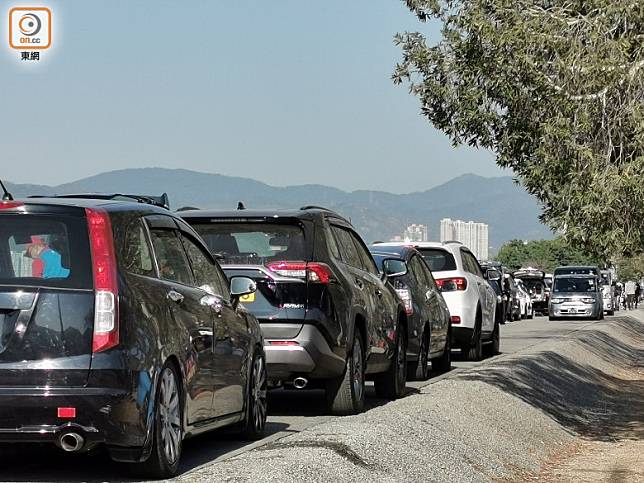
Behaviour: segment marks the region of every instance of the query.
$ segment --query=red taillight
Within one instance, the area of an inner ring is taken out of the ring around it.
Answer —
[[[118,299],[118,286],[116,262],[111,223],[108,213],[102,209],[86,209],[93,269],[93,275],[95,295],[95,307],[93,345],[93,353],[104,351],[119,344]]]
[[[455,277],[453,278],[436,279],[437,286],[444,292],[455,291],[462,291],[466,290],[467,286],[467,280],[462,277]]]
[[[325,284],[329,284],[333,277],[333,273],[330,268],[326,264],[315,262],[293,261],[275,261],[266,265],[268,269],[281,276],[306,279],[310,282]]]
[[[458,316],[451,316],[450,319],[452,324],[460,324],[461,322],[461,318]]]
[[[61,407],[57,408],[57,417],[63,419],[72,419],[76,418],[76,408],[74,407]]]
[[[4,200],[0,201],[0,209],[12,209],[24,207],[24,203],[16,201],[10,200]]]

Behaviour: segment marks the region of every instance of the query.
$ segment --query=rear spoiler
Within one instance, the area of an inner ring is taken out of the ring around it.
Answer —
[[[29,198],[53,198],[76,199],[93,199],[104,200],[127,201],[135,201],[139,203],[144,203],[170,210],[170,205],[167,193],[164,193],[160,196],[128,194],[122,194],[118,193],[114,194],[84,193],[79,194],[70,194],[46,196],[42,195],[29,196]]]

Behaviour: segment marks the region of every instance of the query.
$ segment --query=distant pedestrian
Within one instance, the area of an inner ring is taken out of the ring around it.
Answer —
[[[627,309],[630,310],[634,309],[635,301],[636,288],[636,284],[633,280],[626,281],[625,287],[626,301]]]
[[[636,310],[638,307],[638,305],[641,294],[641,286],[639,282],[636,283],[635,295],[635,299],[634,301]]]

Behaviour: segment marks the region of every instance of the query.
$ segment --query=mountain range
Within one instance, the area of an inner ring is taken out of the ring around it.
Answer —
[[[390,239],[395,235],[400,235],[410,223],[428,224],[431,240],[438,240],[440,220],[444,218],[471,220],[489,224],[490,246],[497,248],[510,239],[534,239],[551,238],[552,234],[538,219],[540,209],[537,201],[509,177],[487,178],[471,174],[463,175],[426,191],[403,194],[363,190],[348,192],[336,188],[315,184],[284,187],[275,187],[252,179],[204,173],[181,169],[142,168],[112,171],[57,186],[5,183],[15,197],[77,193],[123,193],[157,195],[167,191],[173,210],[188,205],[202,208],[235,209],[239,200],[243,201],[247,208],[266,208],[273,209],[296,208],[305,205],[320,205],[334,210],[351,220],[367,242]]]

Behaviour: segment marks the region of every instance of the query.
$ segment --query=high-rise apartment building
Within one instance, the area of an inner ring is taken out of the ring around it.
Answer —
[[[460,220],[453,220],[449,218],[441,219],[440,226],[440,241],[459,241],[469,248],[479,260],[487,260],[489,255],[488,251],[489,247],[489,229],[488,224],[471,221],[467,222]]]
[[[428,241],[429,233],[427,225],[421,224],[410,224],[405,230],[403,234],[403,238],[405,241],[416,242],[423,242]]]

